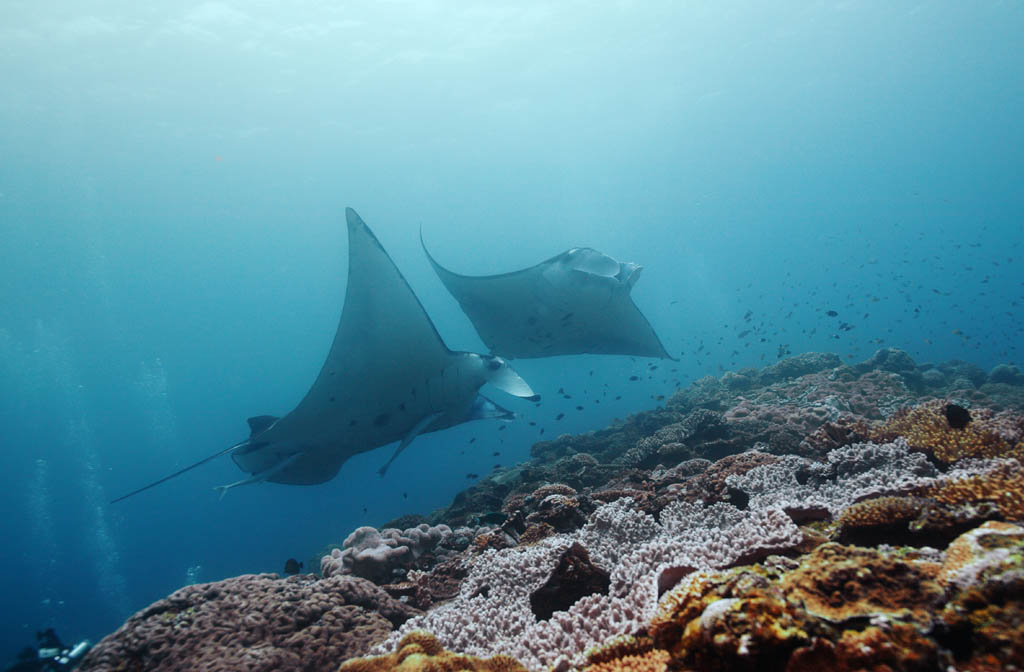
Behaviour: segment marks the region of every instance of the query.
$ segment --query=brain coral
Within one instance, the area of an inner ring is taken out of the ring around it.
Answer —
[[[343,659],[367,653],[371,646],[383,640],[389,632],[418,611],[395,600],[366,580],[348,576],[318,580],[306,574],[280,579],[274,574],[240,576],[212,583],[190,585],[136,613],[120,628],[97,644],[86,657],[79,669],[89,671],[135,670],[176,672],[190,670],[223,671],[334,670]]]

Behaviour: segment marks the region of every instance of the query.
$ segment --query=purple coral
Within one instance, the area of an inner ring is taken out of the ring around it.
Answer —
[[[348,576],[318,580],[306,574],[280,579],[274,574],[240,576],[212,583],[190,585],[136,613],[89,652],[79,669],[90,672],[104,672],[126,669],[174,672],[202,669],[212,672],[244,669],[255,672],[276,670],[335,670],[340,660],[367,653],[372,645],[384,639],[391,630],[419,611],[395,600],[368,581]]]

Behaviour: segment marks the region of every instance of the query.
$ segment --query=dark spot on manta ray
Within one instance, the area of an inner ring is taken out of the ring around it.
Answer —
[[[944,409],[945,416],[950,427],[954,429],[963,429],[970,423],[972,419],[968,410],[961,406],[954,404],[947,404]]]
[[[375,417],[373,422],[374,426],[379,427],[384,426],[388,424],[390,420],[390,413],[383,413]]]

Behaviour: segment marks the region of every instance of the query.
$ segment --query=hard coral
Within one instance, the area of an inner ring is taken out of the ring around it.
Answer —
[[[941,614],[945,639],[954,651],[958,669],[971,670],[1019,669],[1024,658],[1024,528],[1004,523],[989,522],[957,540],[948,550],[944,576],[961,589],[945,607]]]
[[[966,458],[1024,457],[1024,443],[1012,443],[980,422],[973,422],[962,428],[956,429],[950,426],[943,412],[946,403],[936,400],[913,407],[900,409],[881,425],[867,430],[873,440],[892,440],[900,436],[904,437],[911,448],[930,454],[940,461],[948,464]]]
[[[668,665],[671,658],[670,654],[666,651],[658,649],[653,649],[644,653],[623,656],[599,663],[593,663],[585,668],[583,672],[664,672],[668,669]]]
[[[790,652],[808,642],[815,630],[813,620],[795,603],[791,603],[774,584],[772,574],[756,567],[746,567],[724,572],[697,572],[665,595],[650,625],[650,632],[655,646],[670,652],[672,668],[716,671],[739,670],[783,670]]]
[[[511,656],[497,655],[485,659],[446,651],[434,636],[425,631],[417,630],[406,634],[399,643],[394,653],[378,656],[352,659],[345,662],[338,668],[338,672],[525,672],[525,668]]]
[[[338,574],[352,574],[379,583],[389,582],[396,570],[406,568],[453,533],[447,525],[430,526],[423,523],[403,531],[393,528],[386,528],[380,531],[370,526],[359,527],[346,538],[342,549],[335,549],[321,559],[321,573],[325,578]]]
[[[880,615],[925,626],[931,622],[931,611],[943,598],[943,591],[935,579],[940,567],[935,563],[898,559],[876,550],[830,543],[820,546],[802,559],[800,567],[783,578],[781,585],[788,595],[801,601],[809,613],[832,622],[841,623],[851,619]]]
[[[334,670],[340,660],[366,653],[417,611],[393,599],[367,580],[346,576],[318,580],[306,574],[280,579],[274,574],[241,576],[213,583],[190,585],[136,613],[119,629],[105,638],[91,650],[78,669],[90,672],[121,670],[183,672],[187,670],[229,671]]]
[[[997,505],[1002,516],[1007,520],[1024,520],[1024,475],[1021,464],[1016,460],[1007,460],[984,473],[963,478],[943,480],[921,488],[918,493],[949,505],[961,505],[967,503],[992,502]]]

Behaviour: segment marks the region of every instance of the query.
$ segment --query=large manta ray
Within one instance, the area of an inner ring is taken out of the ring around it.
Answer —
[[[477,418],[509,418],[514,416],[477,392],[487,382],[515,396],[538,400],[528,384],[500,357],[448,350],[413,291],[369,228],[351,207],[346,211],[349,242],[349,264],[346,294],[340,321],[330,352],[315,382],[300,403],[284,417],[258,416],[249,419],[250,438],[113,501],[120,501],[227,453],[249,478],[217,488],[221,495],[232,487],[264,481],[296,485],[320,484],[333,478],[348,457],[396,441],[401,442],[381,473],[418,434],[444,429]]]
[[[529,358],[590,353],[631,355],[672,359],[646,318],[632,301],[630,293],[643,268],[636,263],[622,263],[591,248],[574,248],[524,270],[488,276],[464,276],[442,267],[426,248],[421,232],[421,245],[436,273],[470,319],[482,340],[492,352],[511,358]]]

